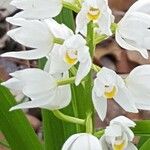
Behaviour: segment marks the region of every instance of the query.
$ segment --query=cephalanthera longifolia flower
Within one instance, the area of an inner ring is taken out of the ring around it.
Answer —
[[[150,83],[149,85],[150,77],[150,65],[141,65],[143,66],[139,66],[132,70],[128,76],[125,80],[126,85],[127,87],[131,92],[135,99],[135,104],[138,109],[150,110]]]
[[[16,72],[9,74],[13,77],[7,81],[2,83],[2,84],[12,90],[18,90],[22,91],[23,94],[31,98],[31,101],[25,102],[17,105],[11,108],[10,110],[13,110],[27,108],[33,108],[38,107],[52,110],[54,109],[58,109],[66,107],[70,103],[71,99],[71,94],[70,85],[66,85],[60,86],[57,85],[57,81],[58,79],[62,79],[68,77],[68,74],[53,76],[52,76],[48,73],[42,70],[38,69],[23,69],[25,70],[17,71]]]
[[[131,143],[132,139],[133,141],[134,135],[132,131],[129,127],[135,127],[136,124],[131,120],[123,116],[120,116],[110,121],[110,125],[105,129],[105,132],[103,136],[101,137],[100,141],[101,147],[102,145],[102,150],[137,150],[137,148]]]
[[[110,28],[112,21],[113,23],[113,17],[110,8],[109,8],[107,0],[87,0],[83,2],[81,10],[77,15],[76,22],[77,27],[76,32],[80,32],[84,34],[86,31],[86,27],[89,22],[92,21],[98,25],[98,30],[103,34],[110,35],[112,34]]]
[[[15,18],[19,17],[29,19],[44,19],[57,16],[61,11],[63,6],[62,1],[63,0],[11,0],[13,1],[9,4],[13,5],[18,8],[24,10],[18,13],[14,16]]]
[[[73,34],[71,30],[64,25],[63,24],[59,24],[55,21],[53,19],[43,20],[45,21],[33,20],[28,20],[21,18],[9,18],[8,21],[16,25],[21,26],[17,28],[10,30],[7,34],[13,39],[21,44],[26,45],[24,46],[35,48],[32,50],[16,52],[10,52],[2,54],[1,56],[6,57],[13,57],[23,59],[36,59],[48,56],[51,51],[52,50],[54,45],[54,41],[55,37],[58,38],[62,38],[64,39]]]
[[[94,136],[90,134],[84,133],[78,133],[80,134],[75,134],[70,137],[69,138],[64,144],[62,148],[62,150],[102,150],[101,146],[98,139]]]
[[[150,2],[147,0],[138,0],[128,11],[118,24],[118,26],[116,32],[116,40],[119,45],[125,49],[135,51],[133,50],[139,51],[144,58],[148,58],[148,54],[147,49],[150,49],[150,14],[149,16],[150,10]]]
[[[97,77],[94,82],[94,86],[92,92],[92,97],[94,106],[99,116],[103,121],[105,117],[107,112],[107,100],[112,98],[125,110],[129,112],[132,112],[137,113],[138,111],[135,106],[133,97],[129,90],[127,88],[122,78],[118,75],[112,70],[111,70],[104,67],[98,72]]]
[[[74,35],[70,36],[67,40],[65,40],[62,46],[56,46],[52,51],[50,55],[50,61],[49,63],[50,67],[50,71],[49,71],[51,74],[56,73],[60,73],[66,71],[79,62],[79,65],[76,77],[76,81],[75,82],[77,86],[81,81],[89,72],[91,68],[92,62],[89,51],[89,49],[86,45],[86,41],[85,40],[81,35],[77,34],[78,35]]]

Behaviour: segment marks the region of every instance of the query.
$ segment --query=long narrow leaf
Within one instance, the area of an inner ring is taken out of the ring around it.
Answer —
[[[11,148],[11,150],[42,150],[42,146],[35,133],[30,124],[26,118],[24,114],[21,110],[13,111],[14,112],[9,112],[9,110],[12,106],[16,105],[15,99],[14,98],[7,88],[0,86],[0,128],[5,137],[9,144]]]

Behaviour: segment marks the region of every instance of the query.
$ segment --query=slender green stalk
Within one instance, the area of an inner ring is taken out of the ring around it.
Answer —
[[[53,39],[53,43],[60,44],[61,46],[64,42],[64,39],[54,37],[56,38]]]
[[[72,4],[68,2],[63,1],[63,5],[64,7],[69,9],[77,13],[80,11],[80,7],[79,7],[76,5]]]
[[[57,81],[57,85],[59,86],[73,83],[75,82],[75,77],[71,77],[71,78],[60,80]]]
[[[92,69],[97,73],[102,69],[98,66],[94,64],[92,64]]]
[[[95,135],[98,139],[99,138],[104,134],[104,129],[102,129],[94,133],[94,137]]]
[[[88,113],[87,115],[86,122],[86,133],[91,133],[92,135],[93,131],[93,124],[92,117],[92,113]]]
[[[86,128],[86,132],[90,133],[88,132],[92,133],[94,121],[93,120],[94,116],[91,116],[95,114],[93,113],[94,111],[92,100],[92,86],[93,84],[92,71],[90,71],[86,78],[85,85],[85,89],[86,103],[85,110],[88,115],[87,114]],[[92,20],[89,24],[88,22],[87,29],[87,46],[89,47],[89,51],[91,56],[91,59],[93,59],[94,49],[95,51],[94,38],[94,26]]]
[[[108,38],[108,36],[103,34],[104,35],[101,35],[97,36],[94,40],[94,45],[96,45],[104,40]]]
[[[64,114],[58,110],[53,110],[55,111],[52,111],[55,116],[60,119],[64,121],[77,124],[84,125],[85,125],[85,120],[83,119],[81,119],[69,116]]]

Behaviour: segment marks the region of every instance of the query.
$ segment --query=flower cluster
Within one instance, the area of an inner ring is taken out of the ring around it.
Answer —
[[[47,61],[44,67],[44,70],[35,68],[27,69],[11,73],[12,78],[1,84],[13,91],[20,91],[21,94],[29,97],[31,101],[19,104],[11,108],[10,110],[39,107],[51,110],[56,110],[68,106],[71,100],[71,92],[70,83],[74,83],[77,86],[84,81],[93,68],[92,60],[94,49],[94,43],[88,43],[89,39],[86,37],[90,34],[88,30],[88,26],[91,22],[93,31],[92,38],[94,39],[103,35],[108,37],[114,34],[117,42],[121,47],[128,50],[140,52],[144,58],[148,58],[148,54],[147,49],[150,49],[150,15],[145,7],[150,6],[150,1],[146,0],[139,0],[132,6],[116,26],[115,34],[111,31],[111,26],[114,22],[114,18],[106,0],[86,0],[82,1],[76,0],[50,0],[13,0],[11,4],[23,10],[14,16],[7,18],[7,21],[12,24],[19,26],[7,33],[13,39],[31,49],[27,51],[13,52],[4,53],[0,56],[5,57],[12,57],[29,60],[39,59],[46,57]],[[105,119],[107,111],[107,100],[111,100],[113,99],[125,110],[128,112],[138,113],[138,109],[150,110],[150,93],[149,95],[150,85],[146,82],[150,80],[150,64],[137,67],[131,71],[129,75],[124,79],[115,72],[114,71],[104,67],[98,69],[97,74],[92,91],[92,100],[95,108],[101,120]],[[118,150],[122,150],[137,149],[131,142],[133,138],[133,134],[129,127],[133,127],[136,125],[132,121],[122,116],[112,120],[106,129],[104,134],[99,141],[95,136],[86,133],[76,134],[72,136],[67,140],[62,149],[65,150],[88,149],[93,150],[105,150],[109,149]],[[52,18],[56,16],[61,12],[63,6],[66,6],[78,13],[76,17],[76,27],[75,32],[63,24],[60,24]],[[71,69],[75,69],[74,77],[69,78],[69,73]],[[93,49],[88,45],[93,44]]]
[[[134,122],[127,118],[123,116],[118,116],[120,117],[114,118],[115,119],[111,120],[110,125],[106,128],[103,136],[99,139],[94,136],[90,134],[84,133],[75,134],[70,137],[69,138],[64,144],[62,148],[62,150],[74,150],[83,149],[88,150],[90,146],[90,150],[137,150],[137,148],[131,143],[132,139],[133,141],[134,135],[130,128],[128,127],[134,127],[136,124]]]

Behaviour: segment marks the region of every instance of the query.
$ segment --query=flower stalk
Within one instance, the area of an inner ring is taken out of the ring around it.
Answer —
[[[93,126],[92,113],[88,113],[87,115],[86,122],[86,133],[88,133],[92,134],[93,132]]]
[[[60,80],[57,81],[57,85],[60,86],[70,84],[75,82],[75,77],[71,77],[71,78]]]
[[[64,7],[69,9],[77,13],[80,11],[80,8],[76,5],[69,3],[63,0],[63,5]]]
[[[74,117],[69,116],[64,114],[58,110],[54,110],[52,111],[55,116],[60,119],[64,121],[77,124],[84,125],[85,125],[85,120],[83,119],[81,119]]]
[[[64,43],[64,39],[54,37],[56,38],[53,39],[53,43],[62,45]]]

